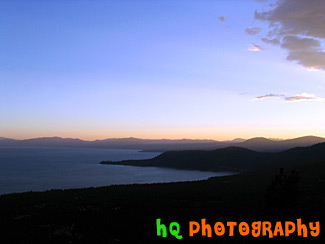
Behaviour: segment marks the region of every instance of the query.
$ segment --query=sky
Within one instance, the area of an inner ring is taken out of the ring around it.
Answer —
[[[283,0],[277,1],[251,0],[203,1],[193,0],[87,1],[49,1],[1,0],[0,5],[0,137],[22,139],[35,137],[56,136],[93,140],[116,137],[213,139],[218,140],[259,137],[276,138],[290,138],[308,135],[325,136],[325,51],[325,0]]]

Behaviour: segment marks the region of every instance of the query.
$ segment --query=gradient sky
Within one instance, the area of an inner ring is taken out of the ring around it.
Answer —
[[[319,0],[282,0],[276,5],[269,5],[277,1],[238,0],[210,1],[148,1],[0,1],[0,136],[20,139],[25,138],[47,136],[76,137],[84,139],[101,139],[114,137],[169,138],[200,138],[222,140],[239,137],[246,138],[261,136],[272,138],[289,138],[307,135],[325,136],[325,55],[323,51],[325,32],[325,1]],[[318,21],[313,21],[311,16],[316,16]]]

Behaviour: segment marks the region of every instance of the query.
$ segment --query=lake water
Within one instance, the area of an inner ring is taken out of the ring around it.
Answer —
[[[233,174],[230,172],[207,172],[183,170],[177,170],[164,168],[150,167],[141,167],[110,165],[102,165],[98,162],[106,160],[116,161],[130,159],[146,159],[155,157],[160,153],[139,152],[135,150],[102,149],[86,148],[0,148],[0,194],[12,193],[30,191],[41,191],[53,189],[65,189],[104,186],[120,184],[149,183],[187,181],[206,179],[213,176],[220,176]]]

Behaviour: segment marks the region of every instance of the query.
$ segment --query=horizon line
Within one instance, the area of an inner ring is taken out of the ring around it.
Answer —
[[[95,141],[100,141],[112,139],[128,139],[149,140],[169,140],[174,141],[181,140],[202,141],[213,141],[218,142],[233,141],[239,139],[243,140],[247,140],[261,138],[271,140],[286,140],[302,138],[307,137],[316,137],[325,138],[325,137],[314,135],[305,135],[301,136],[286,138],[277,138],[271,137],[255,136],[248,138],[234,137],[236,138],[224,140],[210,139],[204,138],[206,139],[188,138],[177,138],[173,139],[167,138],[147,138],[128,136],[130,137],[109,137],[102,139],[84,139],[77,137],[72,137],[52,136],[43,136],[35,137],[21,138],[21,139],[10,137],[0,136],[0,138],[5,139],[20,140],[20,141],[33,139],[52,138],[69,139],[85,141],[90,141],[88,142]]]

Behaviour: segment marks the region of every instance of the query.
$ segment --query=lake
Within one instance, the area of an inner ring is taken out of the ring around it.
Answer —
[[[106,160],[117,161],[131,159],[148,159],[159,155],[159,153],[147,152],[140,152],[136,150],[104,149],[86,148],[0,148],[0,194],[14,193],[30,191],[41,191],[53,189],[63,189],[93,187],[121,184],[148,183],[171,182],[200,180],[215,176],[221,176],[234,174],[231,172],[205,172],[199,171],[181,170],[153,167],[140,167],[113,165],[102,165],[98,162]]]

